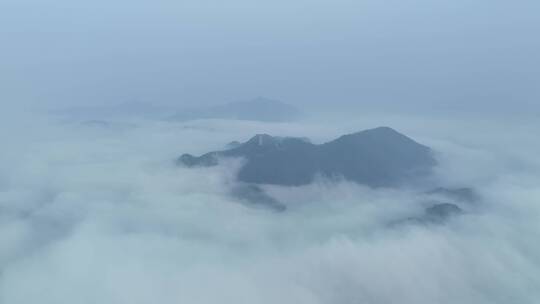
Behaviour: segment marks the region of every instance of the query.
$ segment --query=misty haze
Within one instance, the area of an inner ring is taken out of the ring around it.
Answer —
[[[0,10],[0,304],[131,304],[135,303],[364,304],[535,304],[540,303],[540,41],[540,1],[403,0],[269,1],[227,0],[135,1],[2,0]]]

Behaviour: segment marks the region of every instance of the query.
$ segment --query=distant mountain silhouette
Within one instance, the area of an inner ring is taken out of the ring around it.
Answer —
[[[405,224],[421,224],[425,225],[436,224],[443,224],[449,220],[460,215],[466,214],[466,210],[470,208],[472,204],[480,202],[481,198],[473,188],[450,188],[440,187],[429,191],[421,193],[431,199],[425,202],[429,205],[424,209],[424,214],[402,220],[398,220],[390,223],[391,226],[397,226]]]
[[[246,142],[228,150],[207,153],[199,157],[185,154],[178,159],[178,163],[189,167],[200,166],[213,166],[218,164],[220,158],[233,157],[240,157],[245,159],[246,163],[240,170],[237,177],[239,181],[246,183],[294,186],[309,184],[319,175],[329,178],[343,178],[347,180],[374,187],[396,186],[415,178],[427,175],[436,163],[430,148],[424,146],[388,127],[377,128],[342,136],[337,139],[327,143],[318,145],[301,138],[275,137],[264,134],[257,135]]]
[[[240,183],[232,188],[231,193],[232,197],[239,199],[239,200],[248,204],[253,207],[257,207],[264,208],[278,212],[282,212],[287,209],[286,205],[280,202],[266,193],[263,189],[256,185]]]
[[[392,221],[387,225],[390,227],[400,227],[404,225],[437,225],[444,224],[450,220],[461,215],[465,214],[465,211],[455,204],[451,203],[435,203],[427,208],[426,207],[423,214],[413,217]]]
[[[274,100],[263,98],[258,98],[247,101],[235,102],[216,106],[188,109],[177,112],[171,119],[183,121],[201,119],[230,119],[247,120],[269,122],[285,122],[297,120],[302,114],[300,110],[290,105]]]
[[[452,216],[463,214],[463,210],[458,206],[454,204],[450,203],[439,203],[427,208],[425,211],[425,217],[432,220],[443,220],[448,218]]]
[[[440,187],[427,192],[426,194],[442,196],[448,199],[469,203],[475,202],[479,200],[478,194],[471,188],[463,187],[465,188],[448,188]]]

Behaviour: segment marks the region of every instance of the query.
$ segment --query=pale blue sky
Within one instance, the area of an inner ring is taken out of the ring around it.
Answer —
[[[327,104],[366,107],[394,106],[405,109],[447,108],[476,109],[537,108],[540,98],[540,2],[531,0],[514,1],[484,0],[340,0],[328,1],[276,0],[270,1],[224,0],[144,1],[3,0],[0,4],[0,98],[7,103],[45,103],[49,104],[116,103],[134,100],[162,103],[218,103],[264,95],[295,104]]]

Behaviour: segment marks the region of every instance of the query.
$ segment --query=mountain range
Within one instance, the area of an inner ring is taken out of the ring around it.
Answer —
[[[179,165],[190,167],[203,167],[216,166],[223,158],[243,158],[244,162],[237,175],[237,182],[231,189],[231,196],[254,207],[262,207],[281,212],[287,209],[286,205],[267,194],[263,189],[263,185],[298,186],[310,184],[319,176],[331,179],[341,179],[372,187],[395,187],[412,184],[430,176],[437,163],[432,149],[419,143],[389,127],[380,127],[341,136],[334,140],[321,144],[313,144],[307,138],[291,137],[276,137],[261,133],[242,143],[237,141],[229,143],[226,149],[207,153],[198,157],[188,154],[182,155],[177,161]],[[395,221],[390,226],[400,225],[409,223],[418,224],[440,224],[453,217],[464,213],[463,209],[478,201],[479,198],[472,188],[451,188],[439,187],[429,191],[418,193],[420,200],[427,199],[425,213],[419,216]]]
[[[188,154],[184,154],[178,159],[178,163],[189,167],[202,166],[213,166],[218,164],[220,159],[229,157],[242,158],[246,161],[238,173],[238,181],[253,184],[267,184],[289,186],[296,186],[310,184],[317,176],[342,179],[373,187],[387,187],[398,186],[429,174],[436,163],[431,149],[388,127],[381,127],[342,136],[332,141],[322,144],[313,144],[304,138],[286,137],[275,137],[265,134],[260,134],[243,143],[233,145],[231,149],[211,152],[198,157]]]
[[[304,115],[302,111],[295,107],[277,100],[260,97],[259,98],[210,106],[203,105],[185,108],[177,104],[171,103],[165,104],[135,101],[100,105],[78,106],[60,109],[52,112],[56,115],[74,120],[85,121],[105,121],[121,119],[152,119],[182,122],[191,120],[210,119],[241,120],[268,122],[289,122],[297,120]]]

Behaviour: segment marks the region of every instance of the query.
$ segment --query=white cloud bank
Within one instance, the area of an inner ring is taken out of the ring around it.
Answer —
[[[0,134],[4,142],[0,154],[0,304],[123,303],[410,303],[537,303],[540,297],[540,204],[539,145],[534,142],[534,124],[500,128],[496,123],[432,122],[421,120],[368,119],[324,124],[266,124],[243,122],[204,121],[181,124],[144,121],[106,126],[64,124],[44,119],[4,118]],[[236,165],[233,161],[218,168],[192,170],[174,167],[173,160],[183,152],[200,153],[219,148],[233,140],[246,139],[255,133],[308,136],[318,143],[345,132],[388,124],[436,148],[442,161],[438,176],[446,185],[475,186],[484,198],[483,204],[472,207],[469,213],[440,226],[404,226],[390,229],[386,223],[422,212],[422,204],[417,195],[407,190],[372,190],[346,183],[333,184],[322,181],[313,185],[290,189],[271,187],[269,192],[287,201],[290,209],[284,214],[246,207],[225,194]]]

